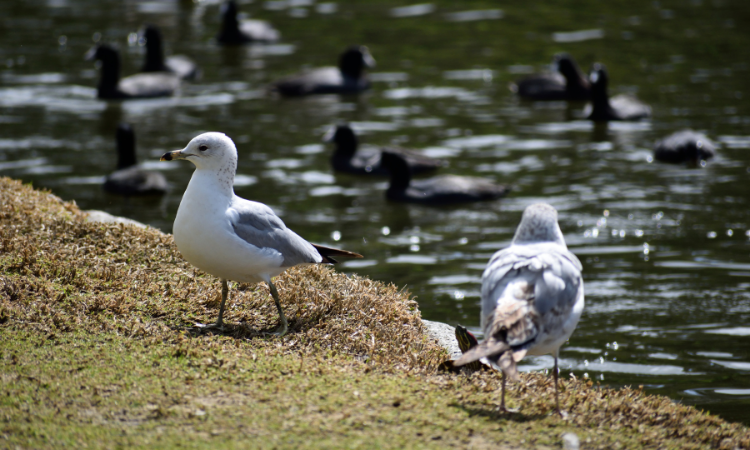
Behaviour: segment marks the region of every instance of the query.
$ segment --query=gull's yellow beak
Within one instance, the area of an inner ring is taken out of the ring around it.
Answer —
[[[163,155],[160,157],[160,161],[169,161],[182,159],[186,159],[186,157],[183,153],[183,150],[176,150],[174,151],[168,152]]]

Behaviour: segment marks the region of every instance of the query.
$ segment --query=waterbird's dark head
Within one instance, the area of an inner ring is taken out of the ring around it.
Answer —
[[[399,192],[407,189],[411,181],[411,170],[405,158],[400,153],[384,150],[381,154],[381,166],[385,168],[390,174],[389,191],[395,192]]]
[[[112,46],[108,44],[100,44],[95,46],[88,50],[84,56],[85,60],[90,61],[99,60],[105,62],[116,60],[119,62],[119,52]]]
[[[341,54],[339,62],[339,68],[342,74],[355,79],[360,78],[365,68],[371,68],[375,67],[376,63],[369,50],[366,46],[350,46],[345,52]]]
[[[237,20],[238,8],[236,2],[233,0],[229,0],[223,4],[220,8],[220,14],[224,23],[236,24],[238,22]]]
[[[162,41],[161,36],[160,30],[155,26],[151,24],[145,24],[142,30],[141,36],[144,40],[146,45],[156,45],[160,46]]]
[[[346,155],[350,157],[355,153],[358,146],[358,139],[351,127],[346,122],[332,126],[323,137],[323,142],[332,142],[336,144],[336,153],[342,155]]]
[[[608,74],[605,65],[599,63],[595,63],[592,67],[589,77],[590,82],[592,83],[592,89],[599,91],[606,92],[608,84]]]
[[[577,77],[581,77],[580,69],[573,58],[567,53],[560,53],[555,56],[554,60],[558,72],[565,76],[566,79],[572,79]]]

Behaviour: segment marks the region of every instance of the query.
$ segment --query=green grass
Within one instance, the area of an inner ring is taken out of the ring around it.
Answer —
[[[561,381],[561,403],[570,416],[564,420],[553,413],[554,393],[551,377],[539,373],[523,374],[521,382],[509,385],[507,400],[519,413],[498,414],[499,374],[489,371],[456,374],[436,371],[447,354],[425,336],[415,301],[395,287],[317,267],[291,270],[276,279],[292,332],[281,339],[262,334],[276,326],[276,313],[265,286],[235,284],[225,320],[231,324],[223,335],[203,332],[192,325],[216,319],[218,280],[195,271],[181,259],[169,235],[128,226],[86,223],[77,207],[7,179],[0,179],[0,444],[0,448],[440,448],[560,448],[562,433],[575,432],[585,448],[749,448],[749,429],[658,396],[647,396],[639,389],[606,389],[586,380],[566,379]]]

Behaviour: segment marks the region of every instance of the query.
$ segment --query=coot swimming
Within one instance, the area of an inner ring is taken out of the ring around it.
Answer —
[[[103,185],[104,190],[111,193],[128,196],[138,195],[164,194],[167,190],[167,181],[162,173],[145,170],[137,165],[134,133],[130,124],[122,123],[117,128],[116,137],[118,157],[117,170],[107,176]]]
[[[386,198],[395,201],[436,205],[454,204],[497,199],[507,194],[509,187],[499,185],[490,180],[483,178],[452,175],[441,175],[425,179],[412,180],[410,168],[402,156],[394,152],[383,151],[381,164],[390,171],[391,175],[389,187],[386,192]]]
[[[520,80],[510,86],[511,90],[523,98],[531,100],[561,100],[582,101],[589,100],[591,96],[591,87],[589,81],[571,56],[565,52],[555,55],[553,62],[557,72],[531,75]]]
[[[230,0],[221,6],[222,23],[220,32],[217,36],[217,42],[222,45],[239,45],[254,42],[274,42],[280,40],[280,32],[272,27],[267,21],[252,19],[238,20],[237,16],[238,12],[237,6],[234,0]]]
[[[171,96],[179,89],[180,79],[176,75],[165,72],[144,73],[132,75],[128,77],[120,79],[120,60],[118,51],[112,46],[105,44],[101,44],[87,51],[86,60],[101,60],[100,78],[97,88],[97,96],[101,99],[118,99],[164,97]]]
[[[716,146],[706,135],[690,130],[683,130],[674,133],[656,142],[654,146],[654,158],[659,161],[671,163],[681,163],[685,162],[697,166],[703,161],[713,158],[715,155]]]
[[[389,175],[389,171],[381,165],[382,149],[358,149],[358,138],[349,125],[345,124],[340,124],[332,127],[323,138],[325,142],[333,142],[336,148],[330,159],[332,166],[336,171],[362,175]],[[412,150],[397,148],[386,148],[387,151],[400,154],[405,160],[411,172],[415,174],[433,171],[444,165],[443,161],[428,157]]]
[[[199,77],[199,70],[197,65],[189,58],[183,55],[174,55],[170,56],[165,59],[164,55],[160,30],[155,25],[145,25],[142,34],[142,36],[145,41],[146,52],[144,64],[141,69],[141,72],[149,73],[152,72],[169,72],[174,74],[182,79],[191,80]]]
[[[607,93],[608,81],[608,74],[606,68],[603,64],[595,63],[592,68],[589,78],[592,84],[591,92],[592,106],[590,113],[587,118],[594,121],[637,121],[651,116],[651,108],[647,105],[630,96],[620,95],[610,98]]]
[[[349,94],[362,92],[371,86],[363,69],[374,67],[375,62],[366,46],[350,46],[340,57],[338,67],[324,67],[311,70],[279,80],[271,85],[271,90],[275,91],[284,96],[301,96],[313,94],[328,94],[332,93]]]

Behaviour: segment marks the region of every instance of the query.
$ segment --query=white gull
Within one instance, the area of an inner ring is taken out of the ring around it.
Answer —
[[[234,194],[233,186],[237,165],[237,150],[232,140],[222,133],[212,132],[202,134],[192,139],[184,149],[166,153],[161,157],[162,161],[185,159],[197,166],[182,198],[174,223],[173,230],[175,243],[185,259],[198,268],[222,279],[222,298],[218,319],[212,327],[221,328],[224,309],[228,294],[227,279],[242,282],[266,282],[274,299],[280,318],[280,325],[275,334],[282,335],[288,331],[288,325],[281,306],[277,290],[271,279],[291,267],[302,264],[335,263],[334,257],[362,257],[355,253],[319,246],[308,242],[286,227],[282,220],[265,204],[244,199]]]
[[[541,355],[551,353],[554,357],[554,372],[556,409],[559,414],[565,415],[560,409],[557,386],[559,349],[571,336],[580,318],[584,304],[583,280],[581,274],[582,266],[577,257],[568,250],[557,220],[557,212],[551,205],[539,203],[529,206],[525,210],[510,247],[496,252],[491,258],[482,276],[482,304],[481,323],[486,337],[479,345],[469,350],[453,364],[459,366],[484,358],[503,371],[500,411],[509,411],[505,406],[505,387],[506,375],[515,381],[519,379],[516,364],[526,355]]]

